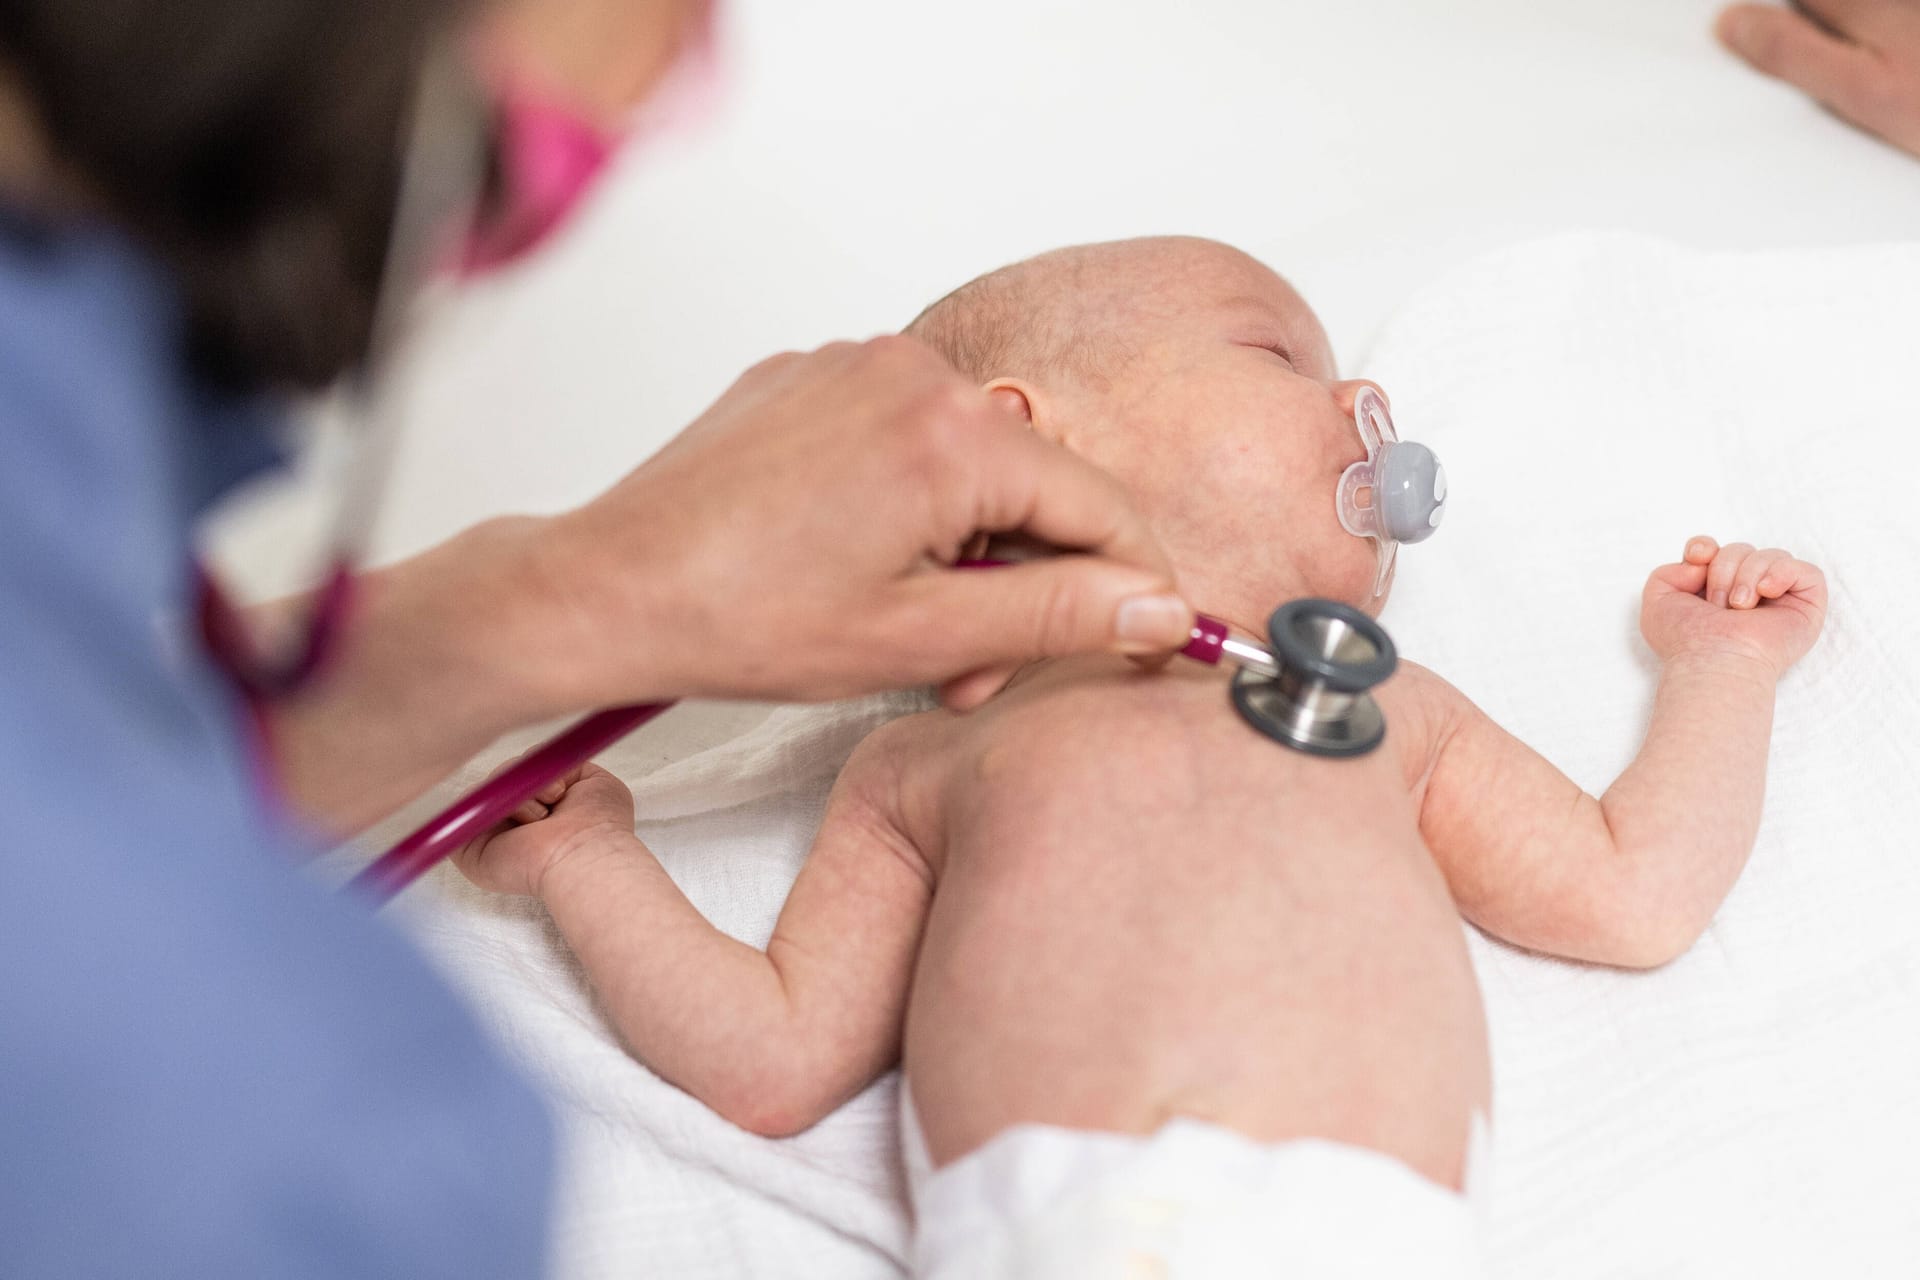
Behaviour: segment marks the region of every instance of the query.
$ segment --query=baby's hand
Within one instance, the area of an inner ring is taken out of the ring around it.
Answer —
[[[481,836],[451,856],[453,861],[473,883],[494,892],[539,897],[546,877],[561,861],[615,845],[629,845],[645,850],[634,834],[634,802],[630,790],[616,777],[596,765],[586,764],[544,789],[491,832]]]
[[[1663,660],[1694,653],[1728,654],[1758,658],[1780,675],[1809,650],[1822,629],[1827,607],[1827,587],[1821,570],[1778,549],[1758,550],[1743,542],[1720,547],[1712,538],[1696,537],[1687,544],[1682,563],[1659,567],[1650,577],[1643,594],[1641,629],[1647,641]]]

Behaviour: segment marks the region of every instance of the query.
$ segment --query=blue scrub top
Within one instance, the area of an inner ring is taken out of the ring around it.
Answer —
[[[238,705],[187,635],[189,528],[201,506],[267,456],[269,414],[207,393],[182,372],[179,299],[149,260],[101,228],[51,231],[0,218],[0,1277],[531,1277],[543,1270],[552,1167],[550,1121],[532,1091],[503,1065],[470,1016],[407,943],[356,905],[310,884],[297,869],[312,850],[274,817],[251,783]]]

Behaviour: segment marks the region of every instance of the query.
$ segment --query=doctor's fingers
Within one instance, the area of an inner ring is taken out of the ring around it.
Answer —
[[[1017,666],[1036,659],[1079,653],[1170,654],[1190,639],[1194,614],[1184,601],[1135,568],[1087,556],[1063,556],[993,571],[935,570],[912,575],[896,584],[889,607],[876,619],[883,647],[907,657],[914,679],[948,682],[942,693],[950,705],[964,708],[992,695]]]
[[[833,425],[834,441],[816,441],[823,458],[851,445],[870,455],[887,454],[889,479],[906,479],[907,487],[935,515],[936,527],[924,530],[937,557],[947,559],[978,533],[1021,533],[1062,550],[1080,551],[1135,567],[1172,591],[1175,577],[1164,550],[1122,487],[1101,469],[1034,432],[1029,425],[960,375],[932,348],[912,337],[892,335],[858,343],[834,343],[783,367],[797,379],[803,367],[820,375],[833,411],[807,415],[810,420]]]
[[[1175,574],[1160,543],[1121,485],[1105,472],[1063,447],[1043,438],[997,409],[978,420],[952,462],[965,480],[950,496],[963,505],[948,511],[947,519],[959,533],[1019,533],[1064,551],[1080,551],[1132,567],[1164,591],[1174,590]]]

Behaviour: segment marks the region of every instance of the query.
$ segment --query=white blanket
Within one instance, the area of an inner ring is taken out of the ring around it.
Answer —
[[[1640,581],[1696,532],[1789,547],[1826,567],[1834,599],[1826,636],[1781,686],[1766,816],[1752,862],[1705,939],[1665,971],[1637,976],[1547,961],[1472,936],[1492,1025],[1496,1086],[1492,1253],[1500,1275],[1725,1277],[1895,1274],[1920,1252],[1920,656],[1919,416],[1911,409],[1920,336],[1920,246],[1773,255],[1701,255],[1634,238],[1579,237],[1534,244],[1479,262],[1431,288],[1400,313],[1364,370],[1390,388],[1401,427],[1445,458],[1454,490],[1447,527],[1432,543],[1407,550],[1386,621],[1408,656],[1436,668],[1590,789],[1603,789],[1636,749],[1652,687],[1652,665],[1634,631]],[[415,892],[402,916],[553,1095],[567,1134],[554,1260],[560,1276],[898,1276],[905,1232],[890,1080],[801,1138],[769,1143],[733,1129],[623,1055],[543,915],[525,903],[485,899],[444,870]],[[837,766],[865,730],[905,704],[771,711],[752,729],[670,766],[660,763],[700,721],[697,708],[615,753],[609,765],[636,784],[644,835],[698,904],[735,936],[765,940]]]
[[[1567,238],[1524,247],[1466,268],[1402,310],[1367,369],[1393,391],[1403,429],[1446,459],[1455,496],[1443,534],[1409,552],[1386,620],[1409,655],[1437,669],[1591,790],[1605,787],[1637,749],[1651,688],[1650,660],[1634,632],[1642,576],[1696,533],[1788,547],[1826,568],[1833,596],[1826,634],[1780,687],[1765,819],[1750,864],[1705,939],[1686,957],[1657,974],[1631,975],[1550,962],[1475,940],[1496,1059],[1495,1256],[1512,1276],[1911,1274],[1920,1250],[1920,648],[1920,414],[1913,409],[1920,338],[1920,246],[1777,255],[1700,255],[1626,238]]]

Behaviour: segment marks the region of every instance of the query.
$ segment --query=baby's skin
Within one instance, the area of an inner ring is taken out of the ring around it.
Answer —
[[[1643,750],[1601,799],[1589,796],[1432,672],[1408,661],[1376,692],[1390,727],[1382,748],[1361,760],[1323,760],[1277,747],[1236,718],[1218,672],[1180,666],[1148,672],[1116,658],[1035,663],[981,708],[913,715],[869,736],[839,777],[816,841],[764,952],[725,937],[698,914],[635,835],[631,793],[590,765],[457,857],[483,887],[543,898],[631,1051],[656,1072],[747,1129],[774,1136],[803,1131],[901,1060],[934,1164],[946,1165],[1022,1121],[1144,1135],[1176,1115],[1201,1118],[1263,1141],[1318,1137],[1383,1151],[1445,1187],[1462,1185],[1472,1118],[1491,1108],[1487,1031],[1460,921],[1533,951],[1605,965],[1655,967],[1684,952],[1707,926],[1747,859],[1760,816],[1776,681],[1816,640],[1827,606],[1821,571],[1783,552],[1696,538],[1646,581],[1640,627],[1663,669]],[[1372,610],[1373,546],[1338,526],[1335,481],[1364,452],[1350,415],[1360,383],[1336,381],[1325,334],[1299,295],[1255,260],[1205,240],[1148,240],[1062,251],[994,274],[939,302],[913,326],[1047,438],[1092,457],[1132,491],[1175,558],[1187,596],[1254,636],[1278,601],[1319,594]]]

